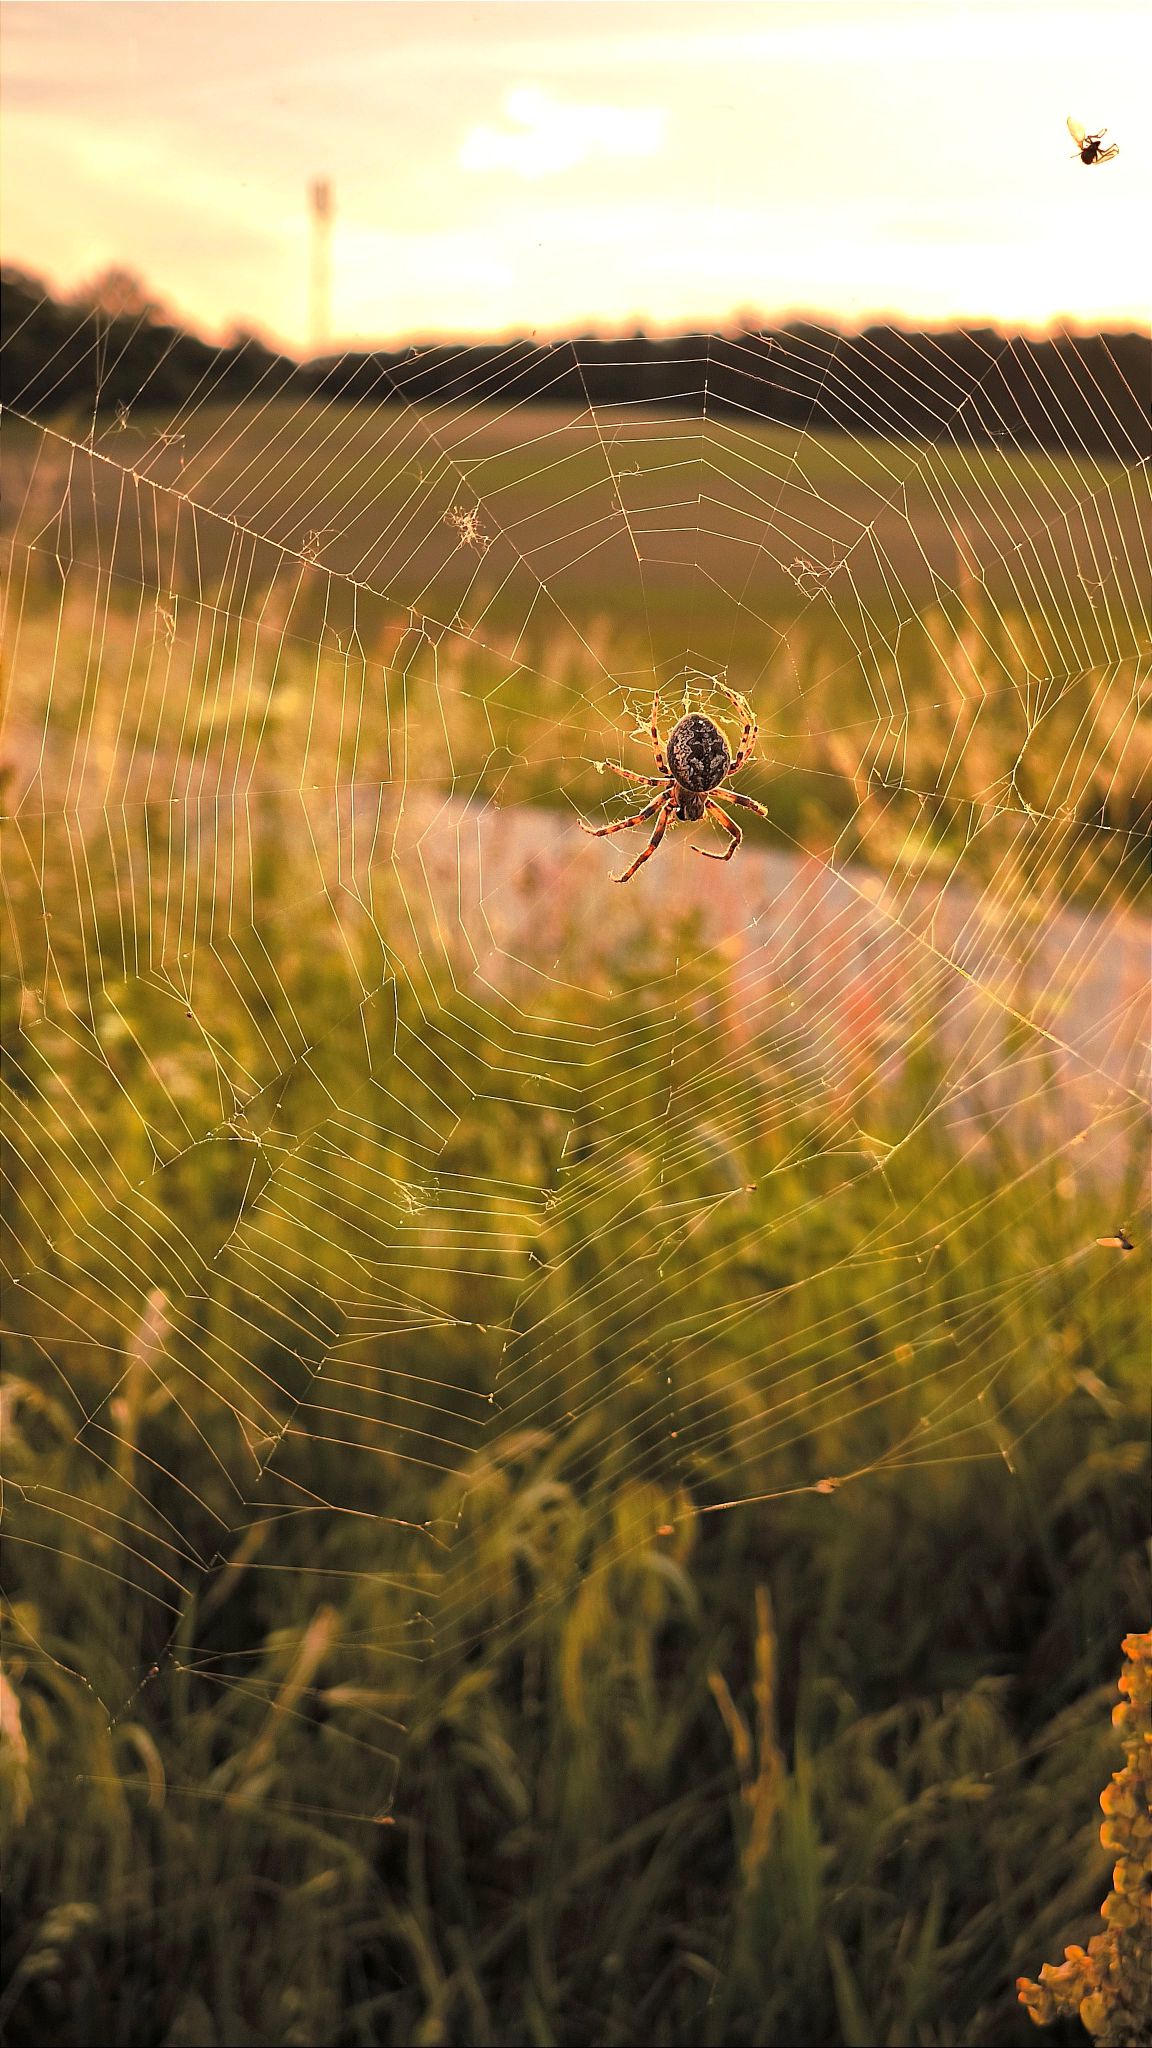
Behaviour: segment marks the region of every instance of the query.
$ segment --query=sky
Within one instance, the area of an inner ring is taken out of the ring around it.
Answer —
[[[350,343],[421,336],[716,326],[743,308],[770,318],[803,311],[850,325],[884,314],[924,322],[985,319],[1009,326],[1144,324],[1148,317],[1146,222],[1152,210],[1152,9],[1054,0],[904,0],[904,4],[690,0],[323,0],[17,0],[3,6],[0,254],[68,291],[113,262],[138,270],[183,323],[220,335],[237,323],[297,348],[310,341],[308,181],[327,176],[334,193],[329,340]],[[1076,160],[1064,123],[1069,113],[1121,143],[1119,159],[1088,171]]]

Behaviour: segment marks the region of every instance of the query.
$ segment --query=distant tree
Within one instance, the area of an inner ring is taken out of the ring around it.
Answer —
[[[0,265],[0,284],[6,292],[19,292],[32,301],[44,300],[50,297],[47,285],[41,278],[17,265],[4,263]]]
[[[754,306],[743,306],[736,309],[725,324],[724,331],[738,338],[747,335],[758,335],[769,330],[772,324],[763,310]]]
[[[268,352],[270,346],[267,334],[254,324],[241,320],[232,320],[225,329],[223,344],[225,348],[232,350],[254,347]]]
[[[62,303],[38,279],[12,266],[0,275],[0,387],[11,408],[31,415],[177,406],[193,390],[233,405],[258,390],[351,403],[600,405],[673,405],[682,413],[706,397],[709,416],[725,409],[807,429],[936,441],[957,433],[1025,448],[1040,446],[1142,461],[1150,447],[1146,400],[1152,359],[1147,333],[1060,334],[1041,340],[973,328],[921,331],[880,320],[854,336],[805,315],[766,330],[755,307],[739,308],[725,334],[586,334],[573,340],[448,341],[338,354],[302,365],[241,323],[234,324],[223,347],[164,320],[160,305],[137,274],[114,265]],[[104,321],[116,323],[109,347]]]
[[[72,302],[82,309],[98,312],[112,319],[129,318],[154,322],[172,319],[163,302],[154,296],[144,280],[135,272],[124,266],[110,265],[79,287],[72,296]]]

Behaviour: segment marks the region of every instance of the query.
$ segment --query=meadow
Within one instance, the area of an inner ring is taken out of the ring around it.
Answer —
[[[1134,1087],[1114,1075],[1069,1131],[1024,1115],[1060,1096],[1067,993],[1029,976],[1039,936],[1070,908],[1107,938],[1144,914],[1149,786],[1126,570],[1089,591],[1069,507],[1084,478],[1052,459],[884,448],[626,416],[607,438],[556,416],[448,420],[322,410],[101,423],[89,447],[18,425],[7,449],[6,1198],[4,1805],[8,1959],[0,2016],[12,2043],[939,2044],[1037,2041],[1013,1982],[1091,1931],[1109,1879],[1096,1799],[1117,1761],[1109,1719],[1123,1636],[1147,1616],[1147,1122]],[[683,838],[623,892],[574,823],[606,798],[597,758],[633,761],[655,680],[666,718],[721,676],[755,700],[767,738],[743,785],[772,812],[698,901]],[[849,923],[783,953],[784,909],[747,911],[758,849],[871,877],[891,913],[891,943],[863,951]],[[942,934],[948,890],[966,891],[1001,938],[961,973]],[[1134,546],[1135,499],[1124,472],[1100,475],[1119,554]],[[996,503],[1000,539],[980,562],[972,508]],[[981,1087],[978,1139],[948,1122]],[[1134,1251],[1099,1246],[1124,1218]],[[939,911],[926,943],[917,890]]]

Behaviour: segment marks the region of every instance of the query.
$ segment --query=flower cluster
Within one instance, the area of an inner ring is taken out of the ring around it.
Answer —
[[[1126,1636],[1123,1647],[1126,1660],[1118,1686],[1123,1696],[1112,1717],[1125,1753],[1125,1764],[1101,1794],[1103,1846],[1118,1857],[1113,1870],[1113,1888],[1101,1909],[1106,1928],[1090,1940],[1087,1948],[1067,1946],[1064,1964],[1043,1966],[1039,1982],[1017,1979],[1018,1996],[1037,2025],[1076,2013],[1098,2048],[1132,2048],[1152,2038],[1152,1632]]]

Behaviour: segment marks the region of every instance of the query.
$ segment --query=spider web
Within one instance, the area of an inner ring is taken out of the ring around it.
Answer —
[[[528,401],[515,348],[468,402],[413,405],[397,372],[371,398],[220,402],[210,377],[169,417],[138,403],[81,431],[6,411],[8,1076],[9,1580],[34,1654],[81,1671],[117,1723],[144,1688],[199,1686],[231,1716],[207,1789],[270,1798],[284,1723],[321,1811],[384,1813],[414,1688],[436,1654],[526,1613],[573,1566],[572,1503],[615,1519],[623,1548],[670,1544],[691,1519],[960,1459],[1003,1460],[1068,1392],[1057,1360],[1027,1350],[1027,1309],[1062,1302],[1099,1316],[1124,1254],[1095,1243],[1124,1220],[1139,1239],[1146,1066],[1147,472],[1129,432],[1137,394],[1084,369],[1074,393],[1086,440],[1055,381],[1040,392],[1056,453],[1025,439],[1011,393],[1036,360],[997,340],[943,386],[931,339],[918,341],[925,381],[887,378],[880,344],[807,330],[760,347],[700,335],[677,403],[612,405],[594,396],[603,347],[556,345],[557,385],[579,367],[584,402]],[[639,838],[589,839],[577,825],[627,816],[637,795],[597,761],[654,773],[646,726],[700,708],[736,732],[727,686],[756,706],[762,739],[736,785],[769,806],[731,863],[704,864],[710,828],[679,826],[626,889],[610,881]],[[78,1615],[103,1608],[130,1652],[81,1654]],[[531,1479],[522,1529],[489,1515]],[[738,369],[746,403],[716,405],[719,374]],[[807,404],[804,428],[778,423],[782,396]]]

